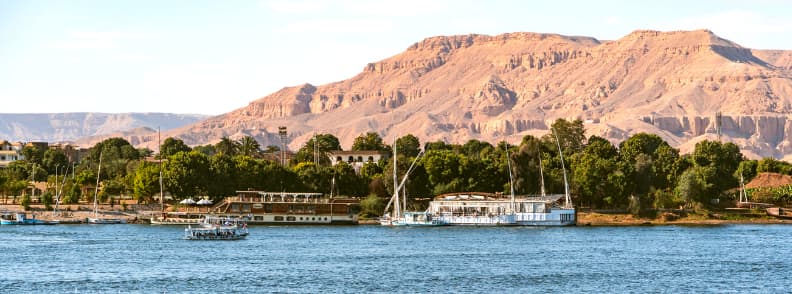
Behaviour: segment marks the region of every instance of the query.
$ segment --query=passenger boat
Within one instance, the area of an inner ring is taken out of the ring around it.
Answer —
[[[13,217],[9,214],[5,214],[0,217],[0,225],[54,225],[60,223],[57,221],[48,221],[44,220],[36,219],[34,214],[31,218],[27,218],[27,215],[24,213],[15,213]]]
[[[564,195],[557,195],[526,197],[516,197],[512,199],[498,194],[478,192],[466,192],[462,193],[451,193],[437,196],[430,204],[428,211],[450,225],[493,226],[566,226],[575,224],[575,208],[566,208],[558,202]]]
[[[188,240],[237,240],[242,239],[249,235],[246,223],[245,223],[238,219],[211,217],[206,217],[202,222],[195,227],[189,224],[185,231],[184,238]]]
[[[351,198],[325,197],[320,193],[300,193],[253,191],[237,191],[237,196],[227,197],[214,206],[209,214],[220,217],[233,217],[246,219],[248,224],[254,225],[316,225],[339,224],[357,224],[360,207],[359,199]]]
[[[511,189],[510,197],[504,197],[499,194],[475,192],[454,193],[437,196],[430,204],[427,212],[437,216],[444,222],[450,225],[495,226],[567,226],[576,224],[576,215],[570,199],[567,177],[563,157],[558,139],[556,138],[558,149],[560,154],[564,178],[565,190],[564,195],[545,195],[541,157],[539,161],[541,185],[541,195],[532,197],[518,197],[514,195],[513,183]],[[510,182],[512,183],[511,164],[508,160]],[[559,202],[563,196],[564,202]]]

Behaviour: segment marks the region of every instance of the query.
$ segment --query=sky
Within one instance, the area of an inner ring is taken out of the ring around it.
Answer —
[[[216,115],[232,111],[282,88],[307,83],[321,85],[350,78],[361,72],[367,63],[376,62],[397,54],[424,38],[441,35],[485,34],[492,35],[511,32],[533,32],[594,37],[601,40],[618,39],[637,29],[668,30],[709,29],[721,37],[750,48],[792,50],[792,2],[767,0],[741,1],[722,0],[650,1],[401,0],[397,1],[357,0],[322,1],[318,0],[216,0],[124,1],[0,0],[0,113],[124,112],[160,112]]]

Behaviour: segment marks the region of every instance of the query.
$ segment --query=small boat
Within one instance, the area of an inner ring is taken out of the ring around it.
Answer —
[[[765,209],[768,216],[771,216],[782,219],[792,219],[792,209],[786,209],[779,207],[773,207]]]
[[[27,218],[27,215],[24,213],[16,213],[12,219],[9,215],[3,215],[0,219],[0,225],[51,225],[58,224],[58,221],[48,221],[44,220],[36,219],[34,214],[31,218]]]
[[[188,240],[238,240],[243,239],[249,234],[248,232],[246,223],[238,219],[214,217],[207,217],[196,227],[190,225],[186,228],[184,238]]]

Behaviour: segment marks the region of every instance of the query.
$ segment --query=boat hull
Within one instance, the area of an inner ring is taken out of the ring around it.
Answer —
[[[767,215],[781,219],[792,219],[792,209],[785,209],[777,207],[772,207],[774,208],[767,208],[766,211]]]
[[[125,224],[126,222],[125,220],[121,219],[114,219],[94,218],[88,218],[86,222],[86,223],[91,224]]]

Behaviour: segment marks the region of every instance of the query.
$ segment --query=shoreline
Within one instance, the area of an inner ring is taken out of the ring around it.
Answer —
[[[577,226],[654,226],[673,225],[696,226],[745,224],[792,224],[792,220],[781,219],[762,214],[711,213],[707,215],[695,214],[690,214],[683,217],[674,217],[670,219],[660,216],[653,218],[638,217],[625,213],[604,213],[588,212],[577,212]],[[37,219],[46,220],[58,220],[65,224],[76,224],[83,223],[88,218],[93,216],[93,205],[61,205],[61,216],[55,216],[53,211],[45,211],[43,205],[31,205],[32,210],[24,211],[19,204],[0,204],[0,213],[13,213],[24,212],[30,217],[34,215]],[[122,218],[126,220],[128,224],[145,224],[155,211],[148,207],[141,207],[137,209],[129,209],[123,210],[121,205],[99,205],[99,215],[103,217]],[[379,221],[375,219],[360,219],[357,225],[379,225]]]

